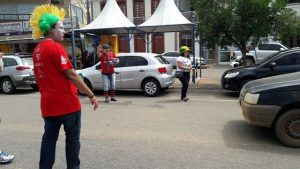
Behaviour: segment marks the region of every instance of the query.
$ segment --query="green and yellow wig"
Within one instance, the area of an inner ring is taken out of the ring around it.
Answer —
[[[32,35],[33,39],[37,39],[44,36],[44,35],[48,34],[48,33],[52,26],[56,24],[57,22],[61,20],[61,21],[64,20],[65,14],[65,10],[63,9],[59,9],[59,8],[55,6],[50,4],[45,4],[47,5],[41,5],[35,8],[32,13],[30,19],[30,24],[32,31]]]

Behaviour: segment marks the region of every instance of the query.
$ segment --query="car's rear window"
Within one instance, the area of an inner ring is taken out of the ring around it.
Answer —
[[[21,58],[21,60],[24,65],[28,65],[29,66],[33,65],[33,59],[31,58]]]
[[[158,55],[154,57],[156,58],[154,59],[156,59],[162,64],[170,64],[162,55]]]

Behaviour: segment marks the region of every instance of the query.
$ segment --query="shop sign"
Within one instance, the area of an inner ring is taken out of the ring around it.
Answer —
[[[23,27],[22,22],[9,22],[5,23],[0,23],[0,33],[8,33],[21,32],[23,31]]]
[[[70,17],[66,18],[65,18],[63,22],[65,30],[66,29],[71,29],[72,28],[71,19]],[[77,26],[76,22],[77,23],[76,19],[78,18],[74,17],[73,18],[73,28],[76,29],[77,28],[76,24]]]

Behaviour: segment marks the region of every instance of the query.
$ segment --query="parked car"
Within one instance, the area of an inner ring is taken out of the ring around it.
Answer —
[[[258,45],[254,50],[250,50],[246,55],[245,63],[243,63],[241,50],[240,52],[239,50],[233,52],[233,58],[232,56],[233,61],[231,62],[231,66],[234,67],[236,67],[244,65],[250,65],[254,64],[268,56],[275,53],[279,51],[287,50],[288,48],[280,43],[274,42],[268,42],[270,43],[258,44]]]
[[[300,77],[300,72],[287,74],[260,79],[247,83],[243,88],[240,94],[239,101],[242,111],[244,118],[249,124],[257,126],[270,127],[274,130],[279,140],[284,144],[291,147],[300,147]]]
[[[179,52],[177,51],[168,51],[170,52],[166,52],[161,55],[168,61],[168,62],[172,64],[173,68],[176,68],[177,66],[177,59],[179,56]],[[201,60],[201,66],[206,65],[206,62],[204,58],[202,56],[200,61],[200,57],[196,57],[195,60],[196,58],[196,67],[199,68],[200,62]],[[191,61],[193,62],[193,58],[194,56],[190,54],[190,57]],[[194,64],[192,62],[192,65]]]
[[[134,89],[143,90],[147,96],[155,96],[161,91],[166,89],[175,82],[175,79],[173,71],[172,66],[162,55],[150,53],[121,53],[116,55],[119,58],[120,62],[115,65],[116,81],[116,90],[127,89]],[[103,84],[100,67],[101,69],[100,62],[92,67],[77,71],[83,78],[86,84],[93,90],[103,90]]]
[[[245,84],[249,81],[262,78],[271,76],[300,71],[300,49],[289,49],[291,50],[280,51],[274,54],[267,57],[256,64],[249,66],[244,66],[230,69],[225,71],[222,76],[221,81],[223,89],[235,91],[240,91],[244,84]]]
[[[34,87],[32,88],[37,89],[37,87],[34,75],[33,68],[33,64],[32,55],[30,54],[4,54],[3,59],[4,64],[4,68],[2,72],[0,72],[0,87],[3,93],[7,94],[11,94],[15,92],[16,88],[20,87],[29,86]]]

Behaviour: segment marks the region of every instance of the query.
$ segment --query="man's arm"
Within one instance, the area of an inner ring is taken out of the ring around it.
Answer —
[[[94,110],[96,110],[98,106],[98,102],[97,99],[94,94],[87,86],[81,78],[75,71],[74,69],[68,69],[64,71],[64,72],[66,76],[77,88],[88,96],[92,105],[94,105]]]

